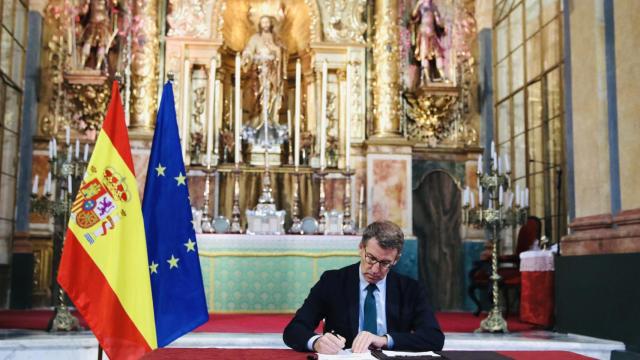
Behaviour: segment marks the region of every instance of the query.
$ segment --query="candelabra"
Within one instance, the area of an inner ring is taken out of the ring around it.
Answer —
[[[498,261],[499,235],[502,228],[524,224],[527,218],[528,202],[528,192],[526,188],[521,195],[516,189],[516,203],[513,207],[514,194],[510,191],[510,170],[507,156],[503,158],[505,172],[500,164],[502,160],[497,157],[492,142],[492,150],[487,173],[482,172],[482,155],[478,159],[478,202],[479,208],[475,208],[475,198],[467,185],[463,192],[463,222],[468,225],[480,226],[490,231],[492,238],[491,277],[493,306],[487,317],[481,321],[480,328],[476,332],[486,331],[491,332],[508,332],[507,324],[500,311],[499,296],[499,282],[501,278],[498,272]],[[483,202],[484,196],[488,200]]]
[[[289,230],[289,233],[294,234],[301,234],[302,230],[301,225],[301,221],[299,212],[300,210],[300,198],[299,194],[300,184],[300,179],[299,167],[295,165],[293,193],[292,210],[292,224]]]
[[[355,230],[353,221],[351,218],[351,177],[354,173],[351,169],[347,168],[344,174],[346,179],[345,180],[345,192],[344,203],[343,226],[343,233],[346,235],[350,235],[355,234]]]
[[[49,143],[49,160],[50,170],[44,185],[44,194],[40,195],[38,191],[38,181],[36,175],[32,192],[31,207],[33,212],[48,216],[53,219],[54,230],[53,237],[53,260],[52,277],[55,281],[61,256],[70,215],[70,211],[73,200],[72,194],[74,186],[76,187],[80,184],[87,167],[87,159],[88,145],[85,145],[83,161],[79,157],[79,142],[76,140],[75,153],[74,157],[72,147],[69,143],[69,130],[67,127],[67,147],[66,158],[62,161],[57,155],[57,142],[53,138]],[[57,294],[55,301],[55,314],[50,324],[50,331],[68,331],[80,329],[79,322],[77,318],[71,314],[66,304],[66,295],[61,286],[54,284],[53,294]]]

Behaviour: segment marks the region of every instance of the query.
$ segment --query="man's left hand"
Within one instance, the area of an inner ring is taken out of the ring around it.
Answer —
[[[381,348],[387,345],[387,336],[378,336],[366,331],[362,331],[355,338],[352,344],[352,351],[355,353],[360,353],[364,352],[368,350],[370,345],[376,348]]]

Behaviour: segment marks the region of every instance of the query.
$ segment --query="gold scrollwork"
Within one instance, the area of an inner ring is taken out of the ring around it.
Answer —
[[[110,93],[109,83],[105,81],[101,84],[71,84],[67,85],[67,93],[69,97],[69,101],[75,115],[76,123],[72,126],[84,134],[87,131],[98,130],[101,128],[109,99]]]
[[[457,92],[449,93],[437,93],[425,92],[417,93],[407,92],[403,95],[407,103],[407,113],[409,120],[407,124],[407,134],[410,140],[432,144],[440,142],[446,138],[453,129],[453,125],[455,117],[454,112],[458,97]]]
[[[366,5],[366,0],[323,0],[318,2],[322,4],[321,9],[323,9],[323,30],[326,40],[334,42],[343,42],[347,41],[360,43],[364,43],[364,33],[367,28],[367,24],[362,20]]]

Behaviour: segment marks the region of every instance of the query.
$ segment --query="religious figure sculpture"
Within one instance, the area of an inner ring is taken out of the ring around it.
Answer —
[[[259,18],[257,32],[251,36],[242,54],[242,62],[243,72],[246,79],[243,86],[243,109],[248,114],[250,128],[254,131],[253,138],[262,145],[265,140],[265,126],[268,132],[268,145],[272,146],[280,142],[283,134],[279,134],[278,119],[278,114],[282,104],[284,80],[288,77],[286,71],[287,63],[287,51],[275,30],[276,19],[271,16],[264,15]]]
[[[443,70],[445,59],[445,48],[443,44],[443,38],[447,34],[437,7],[433,0],[418,0],[412,12],[412,43],[415,47],[414,55],[421,65],[422,70],[421,81],[422,85],[432,82],[444,81]]]
[[[85,0],[80,9],[80,14],[86,15],[87,19],[80,36],[80,41],[82,45],[82,49],[80,63],[80,67],[86,67],[88,61],[90,57],[92,48],[96,48],[95,59],[95,69],[99,71],[118,32],[117,26],[113,26],[118,22],[110,17],[111,10],[117,6],[117,0]]]

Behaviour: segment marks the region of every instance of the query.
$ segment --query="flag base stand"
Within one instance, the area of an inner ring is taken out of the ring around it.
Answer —
[[[81,330],[80,324],[78,319],[70,312],[69,308],[65,305],[64,300],[65,296],[64,291],[60,287],[59,294],[59,305],[56,306],[55,311],[55,315],[51,322],[51,325],[49,331],[53,332],[64,331],[68,331]]]

